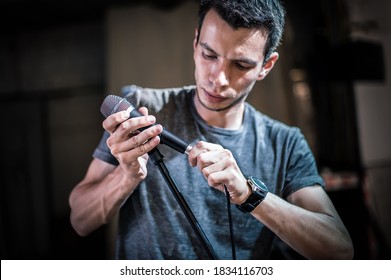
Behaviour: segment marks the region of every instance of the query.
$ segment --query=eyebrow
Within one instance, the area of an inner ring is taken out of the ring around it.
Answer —
[[[201,47],[213,53],[214,54],[218,55],[208,44],[204,42],[200,42]]]
[[[234,62],[241,62],[247,64],[248,64],[255,67],[258,63],[257,61],[247,58],[236,58],[238,59],[233,59]],[[200,42],[201,47],[211,52],[216,55],[218,55],[218,53],[213,50],[206,42]]]

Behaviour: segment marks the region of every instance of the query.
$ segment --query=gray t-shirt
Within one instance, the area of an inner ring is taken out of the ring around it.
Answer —
[[[149,109],[149,113],[155,115],[159,124],[188,143],[196,143],[201,140],[219,144],[232,152],[244,176],[254,176],[262,180],[268,187],[271,192],[283,198],[303,187],[324,184],[319,175],[313,155],[307,143],[299,129],[285,125],[262,114],[246,103],[243,124],[237,131],[208,126],[196,112],[193,101],[195,86],[169,89],[150,89],[133,86],[123,87],[124,96],[137,108],[143,105]],[[122,206],[120,210],[116,257],[122,259],[209,259],[207,255],[158,169],[150,160],[148,164],[148,176]],[[231,259],[231,247],[226,200],[225,194],[210,187],[198,169],[189,166],[186,155],[160,144],[159,149],[164,156],[164,162],[179,190],[187,202],[217,255],[221,259]],[[249,214],[243,213],[231,206],[237,259],[269,259],[273,242],[276,237],[271,231]],[[105,144],[109,134],[105,133],[93,156],[111,164],[118,164]]]

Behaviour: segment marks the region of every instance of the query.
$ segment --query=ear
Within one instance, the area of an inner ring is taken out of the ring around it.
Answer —
[[[195,35],[193,43],[193,46],[194,50],[195,50],[198,43],[198,30],[196,27],[195,31]]]
[[[273,52],[270,56],[266,63],[265,64],[262,68],[261,72],[260,72],[257,80],[263,80],[272,69],[274,66],[274,65],[278,59],[279,58],[279,54],[277,52]]]

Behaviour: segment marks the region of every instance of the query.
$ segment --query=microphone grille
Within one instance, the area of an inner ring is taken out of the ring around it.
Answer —
[[[106,117],[107,117],[112,114],[117,112],[126,110],[129,108],[131,104],[124,99],[118,96],[112,95],[108,95],[102,104],[100,109],[102,114]]]

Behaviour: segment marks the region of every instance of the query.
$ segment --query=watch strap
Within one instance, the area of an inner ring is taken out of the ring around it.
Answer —
[[[265,198],[268,192],[268,189],[264,183],[258,179],[254,177],[249,177],[247,181],[247,183],[251,190],[251,194],[250,195],[245,202],[240,205],[237,205],[237,208],[241,211],[245,213],[248,213],[253,211]]]

